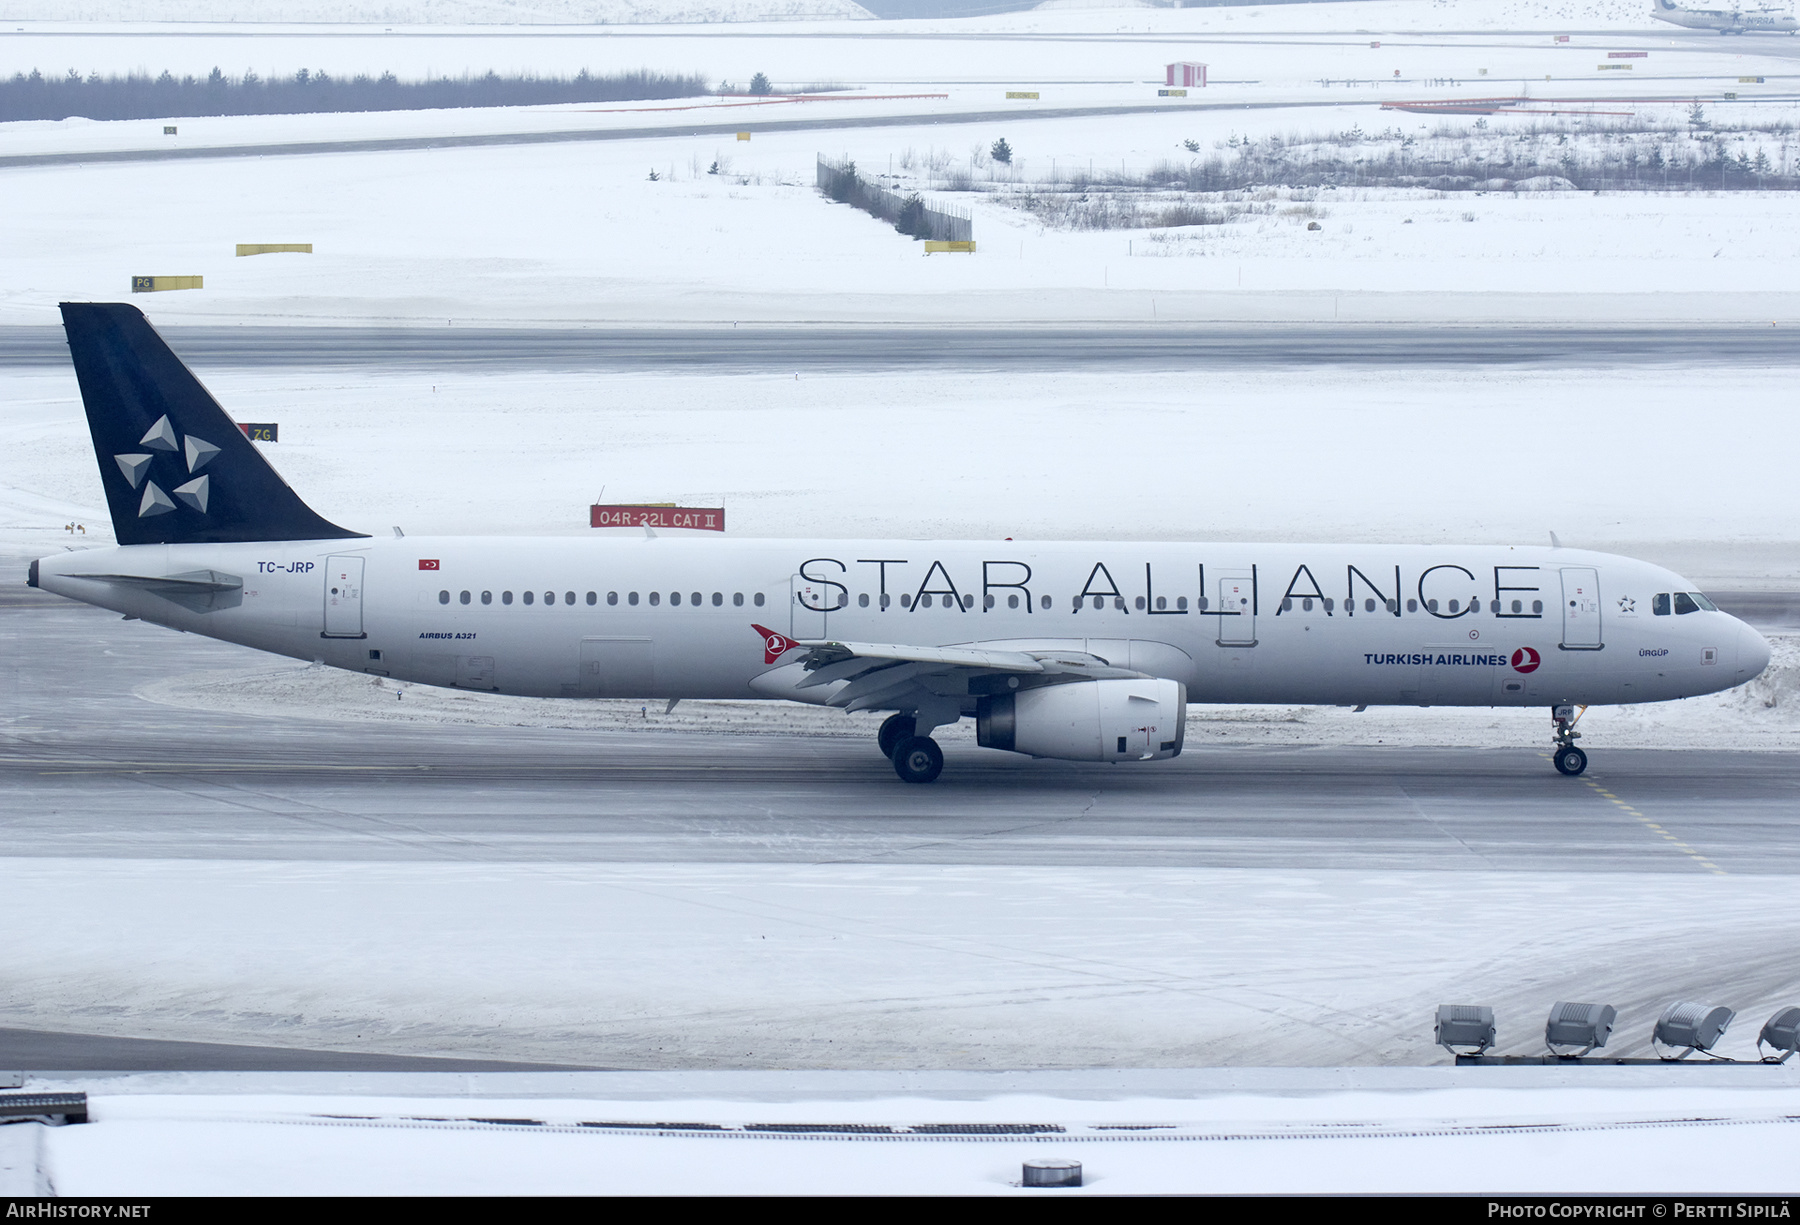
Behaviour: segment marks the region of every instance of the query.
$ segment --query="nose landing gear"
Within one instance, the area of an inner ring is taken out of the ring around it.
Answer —
[[[1573,729],[1587,707],[1557,706],[1552,709],[1554,749],[1553,759],[1556,769],[1565,776],[1578,776],[1587,769],[1588,759],[1586,753],[1574,744],[1581,734]]]

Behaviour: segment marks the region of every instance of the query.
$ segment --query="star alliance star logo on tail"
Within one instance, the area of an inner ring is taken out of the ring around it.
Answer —
[[[113,455],[126,481],[134,491],[142,487],[138,518],[149,518],[175,511],[179,502],[203,514],[207,511],[210,493],[209,475],[195,475],[219,453],[221,448],[192,434],[186,435],[179,444],[168,417],[164,414],[138,442],[148,451]],[[166,492],[149,476],[156,452],[181,453],[185,460],[185,473],[190,479]]]

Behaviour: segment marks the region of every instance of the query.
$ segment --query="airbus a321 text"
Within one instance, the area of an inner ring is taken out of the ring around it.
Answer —
[[[1575,713],[1590,704],[1658,702],[1727,689],[1758,675],[1770,660],[1767,642],[1668,569],[1618,556],[1555,547],[1327,545],[626,538],[371,537],[327,523],[300,500],[133,306],[65,303],[64,321],[118,545],[46,556],[30,565],[31,585],[145,621],[274,653],[423,684],[554,698],[777,699],[888,713],[878,743],[902,780],[930,783],[943,768],[932,730],[973,716],[981,745],[1038,757],[1124,763],[1171,759],[1181,752],[1188,703],[1549,707],[1556,768],[1569,775],[1585,770]]]

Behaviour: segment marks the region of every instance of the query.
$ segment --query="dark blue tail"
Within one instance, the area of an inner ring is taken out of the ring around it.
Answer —
[[[330,539],[362,536],[325,521],[302,502],[135,307],[126,304],[63,303],[61,311],[117,540],[120,545]]]

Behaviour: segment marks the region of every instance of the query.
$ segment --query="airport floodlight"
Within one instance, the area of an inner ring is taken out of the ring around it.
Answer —
[[[1660,1016],[1653,1031],[1653,1045],[1676,1049],[1681,1052],[1671,1057],[1658,1052],[1661,1058],[1681,1059],[1696,1051],[1708,1053],[1730,1025],[1736,1013],[1729,1008],[1688,1001],[1679,1001],[1669,1005]]]
[[[1548,1018],[1545,1034],[1546,1049],[1553,1055],[1561,1057],[1578,1057],[1605,1046],[1616,1019],[1616,1011],[1611,1005],[1559,1002],[1553,1005]]]
[[[1800,1047],[1800,1007],[1789,1007],[1776,1012],[1763,1027],[1758,1037],[1758,1051],[1765,1062],[1782,1063]],[[1773,1054],[1763,1053],[1764,1046],[1771,1048]]]
[[[1481,1055],[1494,1045],[1496,1034],[1494,1011],[1491,1007],[1466,1005],[1440,1005],[1437,1010],[1434,1034],[1436,1043],[1454,1055]]]

